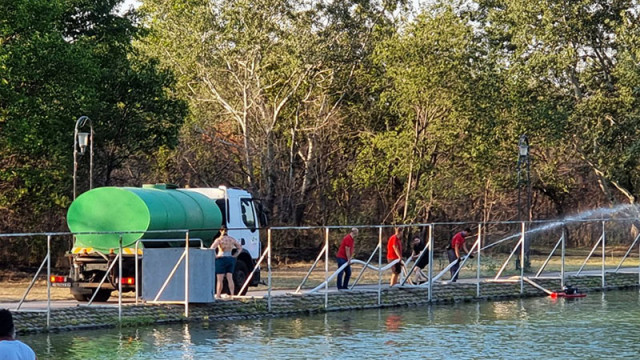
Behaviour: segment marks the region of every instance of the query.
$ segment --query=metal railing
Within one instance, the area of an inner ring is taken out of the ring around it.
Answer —
[[[566,225],[573,224],[597,223],[601,224],[602,234],[587,257],[583,261],[575,276],[579,276],[599,245],[601,245],[600,275],[602,287],[606,287],[606,280],[605,276],[607,272],[617,273],[633,249],[638,243],[640,235],[636,236],[626,251],[615,270],[606,270],[606,233],[605,224],[610,223],[620,223],[637,221],[636,217],[622,219],[580,219],[563,222],[553,221],[477,223],[478,232],[477,237],[470,249],[470,253],[476,253],[476,277],[475,281],[477,297],[481,295],[481,282],[520,282],[520,292],[524,294],[524,284],[528,283],[537,288],[534,279],[541,278],[555,253],[560,247],[560,268],[559,275],[544,276],[544,278],[555,278],[561,281],[560,287],[564,287],[567,274],[565,262],[566,256]],[[540,267],[532,277],[525,276],[525,239],[535,233],[548,230],[555,228],[561,228],[560,238],[554,243],[550,252]],[[401,280],[402,287],[429,287],[429,301],[432,301],[432,286],[448,273],[455,262],[449,264],[434,275],[433,247],[433,235],[435,227],[450,226],[464,226],[470,223],[435,223],[431,224],[410,224],[403,227],[429,227],[428,240],[423,251],[429,251],[428,274],[428,280],[422,284],[412,284],[408,278],[416,269],[416,264],[407,259],[404,263],[409,265],[406,277]],[[517,239],[515,243],[509,246],[509,254],[497,273],[489,278],[484,279],[481,274],[482,261],[484,252],[499,245],[504,245]],[[380,272],[387,270],[390,266],[383,267],[381,259],[382,255],[381,244],[380,240],[366,261],[353,260],[351,264],[363,266],[350,289],[356,287],[364,273],[369,269]],[[520,231],[516,234],[510,235],[482,247],[483,234],[482,229],[495,224],[506,224],[519,225]],[[328,253],[328,243],[325,242],[317,258],[294,293],[303,293],[302,288],[323,255]],[[504,271],[514,256],[520,259],[520,273],[514,278],[504,278]],[[327,288],[327,284],[336,277],[338,273],[346,268],[346,263],[330,274],[325,274],[323,283],[311,289],[307,289],[305,293],[318,292],[322,287]],[[470,257],[461,257],[459,268],[451,277],[458,275],[469,261]],[[370,262],[377,252],[379,256],[379,267],[371,266]],[[348,229],[354,226],[343,226],[341,227],[327,227],[324,229]],[[635,271],[639,271],[638,281],[640,285],[640,262]],[[391,226],[376,226],[380,231]],[[277,228],[281,230],[290,230],[294,228]],[[381,287],[380,280],[377,289]],[[640,246],[638,259],[640,260]]]
[[[602,279],[602,287],[606,286],[606,272],[618,273],[635,247],[639,247],[638,260],[638,281],[640,285],[640,235],[635,236],[615,268],[606,270],[606,252],[609,239],[615,231],[607,230],[607,224],[637,222],[637,218],[614,219],[578,220],[562,222],[502,222],[473,224],[478,230],[470,250],[476,256],[474,276],[469,277],[469,271],[474,265],[467,256],[460,259],[460,267],[452,276],[460,275],[462,280],[476,284],[477,297],[481,295],[481,284],[492,281],[503,282],[520,282],[520,292],[524,292],[524,283],[538,287],[534,279],[543,278],[553,256],[560,256],[560,271],[558,275],[547,273],[553,278],[559,278],[563,287],[567,274],[565,262],[568,225],[595,224],[600,227],[599,237],[575,274],[580,276],[599,247],[602,251],[599,274]],[[331,226],[327,227],[274,227],[267,229],[267,245],[240,289],[240,293],[245,292],[262,263],[267,261],[267,274],[266,295],[269,312],[274,294],[272,261],[273,257],[273,240],[275,232],[310,230],[322,230],[322,245],[318,255],[299,285],[293,292],[297,294],[324,292],[325,297],[324,306],[328,308],[328,297],[332,290],[330,284],[340,271],[344,270],[347,264],[329,272],[329,251],[336,242],[331,242],[331,234],[340,236],[353,226]],[[23,295],[14,308],[19,312],[46,266],[47,280],[47,301],[46,310],[48,327],[50,326],[51,302],[51,242],[69,236],[115,234],[119,237],[118,253],[110,262],[108,269],[98,284],[96,289],[101,287],[117,264],[118,315],[121,321],[123,302],[122,295],[123,253],[123,236],[127,234],[138,234],[142,232],[38,233],[0,234],[0,240],[10,238],[29,238],[46,236],[47,248],[45,256]],[[433,285],[442,282],[453,263],[439,267],[437,274],[434,262],[436,232],[442,241],[442,233],[451,234],[452,230],[471,225],[467,223],[431,223],[401,225],[406,228],[427,229],[424,248],[418,256],[423,256],[428,252],[428,262],[427,281],[421,284],[412,284],[409,278],[416,271],[420,271],[416,263],[408,259],[405,275],[400,279],[400,287],[428,287],[428,301],[432,300]],[[383,265],[383,234],[393,226],[389,225],[354,226],[372,231],[369,242],[376,245],[365,260],[355,259],[349,264],[362,269],[349,289],[365,289],[378,292],[378,305],[382,302],[381,292],[384,287],[382,283],[383,274],[399,260]],[[184,251],[168,275],[153,301],[157,301],[181,264],[185,264],[184,302],[185,316],[189,316],[189,251],[193,242],[202,249],[205,243],[200,239],[190,239],[190,233],[199,229],[180,229],[174,230],[154,231],[158,233],[184,233],[184,239],[140,239],[135,242],[135,304],[139,303],[140,296],[138,289],[140,285],[139,264],[139,242],[184,241]],[[520,257],[520,264],[525,265],[524,243],[528,237],[534,243],[541,240],[533,237],[537,234],[561,229],[559,240],[553,240],[550,252],[534,276],[526,276],[524,266],[520,267],[520,273],[509,278],[504,277],[505,269],[515,256]],[[504,255],[508,255],[494,276],[483,275],[481,270],[483,266]],[[320,261],[324,261],[322,281],[304,288]],[[497,226],[518,226],[520,230],[512,234],[502,230],[498,235],[486,233],[488,228]],[[360,284],[366,271],[377,273],[377,283]],[[91,306],[98,292],[96,290],[86,306]],[[372,264],[377,253],[377,266]],[[555,255],[559,248],[561,254]],[[627,242],[618,240],[619,244]],[[450,237],[444,239],[447,243]]]

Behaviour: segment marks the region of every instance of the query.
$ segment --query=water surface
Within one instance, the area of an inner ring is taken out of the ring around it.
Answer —
[[[21,339],[33,347],[40,359],[208,359],[216,357],[251,359],[360,359],[398,357],[405,359],[446,358],[466,359],[489,358],[495,359],[572,358],[640,358],[640,297],[637,290],[591,293],[583,299],[566,299],[534,298],[503,301],[329,313],[310,316],[143,327],[22,336]]]

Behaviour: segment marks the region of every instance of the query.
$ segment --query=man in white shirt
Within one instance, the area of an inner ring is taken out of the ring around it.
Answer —
[[[35,352],[27,345],[20,341],[15,339],[15,329],[11,312],[5,309],[0,309],[0,360],[33,360],[37,359]]]

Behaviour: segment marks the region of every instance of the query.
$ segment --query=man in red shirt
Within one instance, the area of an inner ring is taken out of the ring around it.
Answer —
[[[351,270],[350,263],[354,253],[354,239],[358,234],[359,232],[357,228],[352,228],[350,233],[345,236],[342,240],[336,256],[338,267],[340,267],[345,264],[348,264],[343,271],[339,272],[337,278],[337,286],[338,290],[344,290],[348,289],[348,285],[351,274]]]
[[[402,266],[402,239],[403,229],[396,226],[394,235],[389,238],[387,246],[387,259],[389,263],[397,259],[401,260],[392,267],[392,272],[390,282],[390,286],[393,286],[398,283],[398,279],[401,272]]]
[[[450,268],[451,276],[451,282],[456,282],[458,277],[457,271],[458,271],[461,260],[460,257],[460,247],[468,254],[470,254],[465,242],[465,237],[469,236],[471,232],[470,228],[467,227],[462,231],[454,235],[449,246],[448,245],[447,250],[448,258],[451,263],[457,262]]]

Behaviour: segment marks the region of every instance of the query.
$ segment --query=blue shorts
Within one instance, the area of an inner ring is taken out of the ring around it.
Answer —
[[[222,256],[224,257],[216,258],[215,262],[216,274],[218,274],[233,273],[235,268],[236,262],[236,258],[231,256]]]

